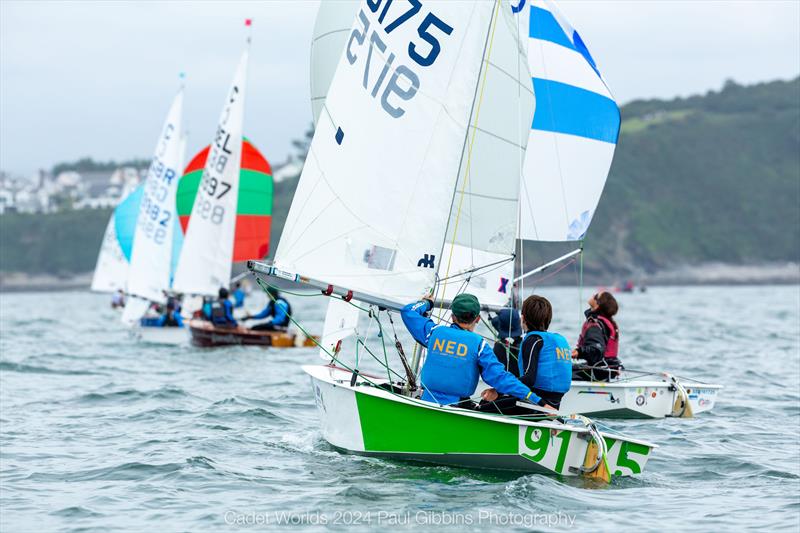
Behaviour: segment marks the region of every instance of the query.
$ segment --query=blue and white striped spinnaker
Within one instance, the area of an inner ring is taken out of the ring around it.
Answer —
[[[567,241],[582,240],[594,214],[608,174],[616,146],[620,125],[619,108],[589,51],[578,33],[549,0],[529,0],[527,9],[523,8],[525,0],[521,0],[520,15],[528,14],[528,60],[536,101],[536,106],[526,151],[520,195],[521,216],[519,234],[521,239],[543,241]]]

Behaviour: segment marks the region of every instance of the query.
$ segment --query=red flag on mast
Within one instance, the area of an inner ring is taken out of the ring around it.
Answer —
[[[248,18],[249,19],[245,19],[245,26],[251,26],[252,24],[252,19]]]

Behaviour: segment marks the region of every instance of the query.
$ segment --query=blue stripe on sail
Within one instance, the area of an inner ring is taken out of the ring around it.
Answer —
[[[534,93],[536,98],[536,107],[532,127],[535,130],[547,131],[578,136],[616,144],[620,126],[620,115],[618,107],[614,101],[597,93],[574,86],[546,79],[533,78]]]
[[[547,41],[575,50],[575,46],[550,11],[532,5],[530,9],[529,28],[529,37]]]

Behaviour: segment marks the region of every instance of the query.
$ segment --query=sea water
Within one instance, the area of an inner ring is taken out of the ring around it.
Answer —
[[[672,287],[620,295],[621,357],[628,368],[667,371],[723,385],[715,410],[692,419],[605,421],[611,427],[659,445],[642,475],[599,486],[581,480],[421,465],[342,454],[322,440],[310,381],[299,366],[321,362],[316,349],[266,349],[255,347],[213,349],[145,345],[131,338],[105,296],[83,292],[0,294],[0,531],[130,530],[188,531],[265,530],[444,530],[517,531],[567,529],[592,531],[688,529],[702,531],[753,529],[797,531],[800,526],[800,288],[796,286]],[[575,288],[542,289],[555,306],[553,329],[574,340],[579,331],[583,297]],[[327,302],[322,297],[289,297],[299,319],[312,332],[320,332]],[[389,361],[400,370],[393,343],[387,343]],[[411,341],[398,331],[409,354]]]

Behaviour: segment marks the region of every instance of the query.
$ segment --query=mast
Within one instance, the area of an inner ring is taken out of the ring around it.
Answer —
[[[495,6],[492,11],[487,27],[487,31],[482,54],[481,65],[473,94],[471,109],[465,133],[458,167],[449,211],[451,215],[448,219],[446,224],[439,256],[440,260],[440,265],[443,258],[450,226],[450,220],[455,203],[455,198],[458,192],[459,180],[467,147],[467,142],[472,132],[474,142],[474,126],[471,128],[474,113],[479,112],[479,107],[476,109],[475,103],[477,99],[480,87],[485,84],[485,70],[488,66],[488,59],[486,55],[492,33],[497,12],[497,8],[499,1],[495,0]],[[464,177],[464,182],[462,186],[462,200],[468,177],[469,165],[468,160],[467,168],[467,172]],[[448,261],[447,271],[445,273],[445,279],[449,274],[450,262]],[[447,283],[446,280],[444,286],[446,287]]]

